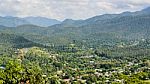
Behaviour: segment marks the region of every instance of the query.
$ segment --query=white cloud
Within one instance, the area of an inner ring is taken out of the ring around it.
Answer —
[[[0,0],[0,15],[7,16],[5,15],[19,16],[23,17],[28,16],[42,16],[50,18],[60,19],[61,20],[66,18],[79,19],[83,19],[97,15],[108,13],[119,13],[125,11],[131,11],[140,10],[150,5],[150,0]]]

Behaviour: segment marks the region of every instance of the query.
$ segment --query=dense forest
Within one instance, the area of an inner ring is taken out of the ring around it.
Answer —
[[[18,25],[13,25],[13,22],[10,26],[6,26],[10,23],[4,23],[7,22],[11,22],[16,17],[0,17],[0,21],[2,21],[0,28],[0,84],[149,84],[150,82],[150,32],[150,11],[149,13],[150,8],[147,8],[140,11],[134,12],[126,12],[119,14],[108,14],[97,16],[84,20],[75,20],[67,19],[62,22],[55,21],[55,24],[52,25],[44,24],[41,23],[44,27],[37,25],[39,22],[31,24],[24,19],[17,18]],[[37,18],[32,18],[30,22],[33,22]],[[45,21],[48,19],[42,19]],[[45,25],[49,25],[46,28]],[[30,20],[28,17],[28,21]]]

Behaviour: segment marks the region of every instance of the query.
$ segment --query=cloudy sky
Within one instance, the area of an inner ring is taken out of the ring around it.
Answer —
[[[93,16],[98,15],[109,13],[119,13],[125,11],[135,11],[140,10],[149,6],[150,6],[150,0],[0,0],[0,16],[16,16],[20,17],[33,16],[39,16],[51,18],[61,20],[63,20],[67,18],[74,19],[85,19]]]

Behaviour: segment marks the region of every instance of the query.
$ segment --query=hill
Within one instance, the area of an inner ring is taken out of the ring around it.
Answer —
[[[10,46],[18,48],[27,47],[35,46],[37,44],[33,42],[28,40],[29,39],[25,39],[24,37],[13,34],[1,33],[0,34],[0,45],[3,45]]]
[[[75,39],[77,37],[82,37],[82,39],[89,39],[90,37],[92,40],[94,35],[95,39],[97,39],[101,40],[102,38],[109,39],[111,38],[114,39],[114,38],[121,39],[132,40],[145,38],[145,39],[149,38],[150,32],[149,34],[150,28],[150,11],[149,13],[150,8],[147,8],[140,11],[134,12],[126,12],[119,14],[108,14],[97,16],[84,20],[66,20],[59,25],[55,25],[48,28],[55,30],[53,32],[54,36],[56,36],[60,35],[60,37],[63,35],[69,36],[73,36],[71,38]],[[103,37],[101,38],[99,37]]]

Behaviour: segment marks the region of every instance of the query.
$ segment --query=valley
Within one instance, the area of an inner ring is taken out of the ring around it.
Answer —
[[[106,14],[93,17],[83,20],[77,20],[67,19],[61,22],[53,19],[52,20],[42,17],[30,17],[24,18],[14,17],[0,17],[0,67],[0,84],[149,84],[150,78],[150,14],[150,7],[136,12],[125,12],[118,14]],[[13,21],[14,19],[18,21]]]

